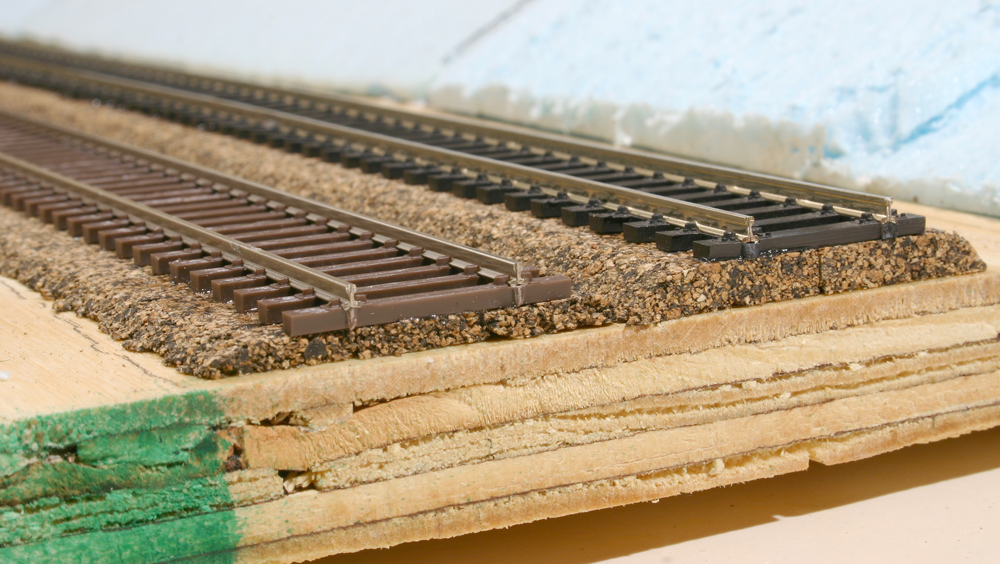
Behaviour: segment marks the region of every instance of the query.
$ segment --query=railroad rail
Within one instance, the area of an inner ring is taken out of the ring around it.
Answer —
[[[370,218],[171,158],[65,128],[0,112],[0,198],[3,203],[143,266],[223,302],[232,302],[239,312],[256,311],[261,324],[279,324],[292,337],[413,318],[508,307],[570,297],[572,281],[562,276],[540,277],[538,269],[515,261]]]
[[[710,259],[754,258],[764,253],[841,244],[923,233],[924,217],[894,212],[891,198],[754,173],[478,120],[415,111],[347,96],[324,95],[132,65],[12,44],[0,44],[0,63],[4,76],[82,97],[93,98],[292,151],[442,191],[542,217],[559,217],[570,226],[588,226],[597,233],[622,233],[627,242],[652,242],[667,252],[692,250],[695,257]]]

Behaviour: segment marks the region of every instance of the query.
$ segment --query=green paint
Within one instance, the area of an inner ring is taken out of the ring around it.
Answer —
[[[160,489],[130,489],[116,490],[102,496],[90,496],[64,500],[52,497],[36,500],[28,504],[0,508],[0,546],[34,543],[55,537],[149,524],[162,519],[174,519],[179,515],[188,515],[229,509],[231,504],[225,481],[221,476],[188,481],[182,484]]]
[[[102,437],[79,444],[77,448],[77,458],[81,464],[96,466],[106,466],[131,463],[146,465],[168,464],[187,460],[190,452],[206,439],[206,427],[202,425],[178,427],[133,433],[127,435],[110,437]]]
[[[51,415],[0,425],[0,562],[15,564],[53,561],[152,563],[209,554],[207,562],[229,562],[239,537],[228,489],[223,478],[225,455],[230,445],[213,429],[225,423],[225,416],[212,394],[198,392],[139,402]]]
[[[29,456],[81,443],[104,436],[113,436],[183,425],[214,426],[224,422],[224,415],[213,395],[207,392],[192,392],[186,394],[124,404],[46,415],[0,425],[0,454],[17,454]]]
[[[199,556],[199,561],[208,564],[231,564],[236,557],[232,551],[239,534],[235,517],[232,511],[221,511],[134,528],[59,537],[40,543],[0,548],[0,562],[7,564],[36,564],[46,562],[71,562],[77,564],[149,564]]]
[[[26,503],[39,498],[57,496],[64,499],[75,496],[103,493],[114,489],[139,487],[146,488],[160,488],[182,481],[223,473],[223,456],[230,445],[210,429],[203,428],[199,443],[191,450],[178,453],[168,449],[158,457],[166,459],[183,456],[179,460],[165,464],[144,464],[126,463],[107,466],[93,466],[78,462],[37,462],[12,475],[0,480],[0,506],[18,503]],[[126,438],[121,441],[124,448],[132,442]],[[149,458],[157,457],[147,453]]]
[[[19,454],[0,454],[0,478],[7,476],[19,470],[31,462],[30,460]]]

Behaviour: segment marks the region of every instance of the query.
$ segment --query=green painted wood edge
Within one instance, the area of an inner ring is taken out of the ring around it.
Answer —
[[[225,422],[225,415],[214,395],[206,391],[195,391],[181,394],[122,404],[37,416],[0,425],[0,454],[24,457],[36,456],[103,436],[113,436],[182,425],[216,426]]]
[[[97,495],[121,488],[161,488],[188,480],[221,474],[230,443],[209,428],[203,427],[197,443],[188,449],[177,450],[168,437],[161,445],[163,453],[158,456],[146,450],[140,458],[158,458],[170,461],[157,463],[129,462],[105,465],[92,465],[76,460],[47,459],[30,464],[13,474],[0,479],[0,507],[27,503],[40,498],[55,497],[66,499],[84,495]],[[120,437],[122,448],[128,448],[134,433]],[[161,432],[170,438],[170,428]],[[142,433],[156,434],[156,430]]]
[[[231,562],[239,537],[231,496],[222,475],[225,468],[220,456],[225,441],[212,430],[228,422],[218,400],[209,392],[199,391],[124,404],[46,415],[0,425],[0,475],[12,478],[30,469],[63,467],[56,470],[36,470],[34,481],[21,494],[38,494],[34,505],[22,503],[5,509],[46,513],[27,527],[49,528],[51,535],[43,540],[45,533],[27,534],[21,539],[30,543],[0,547],[0,562],[13,564],[47,562],[114,563],[154,563],[199,556],[213,563]],[[75,530],[105,528],[61,537],[55,519],[74,512],[70,505],[87,501],[112,504],[130,497],[147,501],[160,496],[164,504],[181,510],[168,516],[174,520],[149,523],[166,515],[150,509],[144,502],[124,510],[127,518],[102,523],[99,516]],[[50,464],[46,460],[82,448],[86,460],[96,466],[56,460]],[[120,438],[138,447],[132,453],[128,446],[114,444]],[[191,453],[185,460],[178,460],[178,450]],[[101,444],[109,448],[102,453]]]
[[[152,564],[194,557],[207,564],[229,564],[234,563],[236,543],[240,534],[235,512],[227,510],[133,528],[60,537],[43,542],[0,549],[0,562],[7,564],[35,564],[51,562],[82,564]]]
[[[0,508],[0,547],[36,543],[63,536],[139,526],[163,520],[172,520],[182,516],[230,509],[232,505],[225,479],[220,476],[194,480],[158,489],[139,488],[115,490],[101,496],[83,496],[67,500],[53,497],[40,499],[18,506]]]

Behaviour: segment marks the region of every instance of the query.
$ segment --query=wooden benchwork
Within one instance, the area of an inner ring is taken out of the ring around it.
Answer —
[[[600,508],[648,500],[806,469],[811,461],[834,464],[1000,425],[1000,276],[991,269],[981,273],[711,313],[647,326],[612,325],[520,340],[494,341],[375,359],[353,360],[212,381],[181,374],[151,354],[126,351],[89,320],[57,311],[37,293],[9,279],[1,279],[0,368],[0,561],[23,562],[71,559],[82,562],[288,562],[430,538],[440,538]],[[1000,222],[989,219],[902,205],[928,217],[931,226],[957,230],[971,240],[988,264],[1000,264]]]

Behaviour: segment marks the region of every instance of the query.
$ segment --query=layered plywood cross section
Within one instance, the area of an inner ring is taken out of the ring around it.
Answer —
[[[84,561],[156,562],[215,555],[228,561],[286,562],[428,538],[444,537],[803,470],[812,461],[831,464],[867,457],[915,443],[942,439],[1000,424],[1000,279],[991,268],[983,273],[725,311],[640,327],[615,325],[515,341],[496,341],[370,360],[356,360],[207,381],[179,373],[153,355],[126,351],[89,320],[54,311],[40,295],[7,278],[0,285],[4,314],[0,344],[0,519],[4,524],[0,548],[4,561],[23,562],[85,553]],[[995,221],[920,209],[941,227],[957,226],[992,264],[998,264]]]

